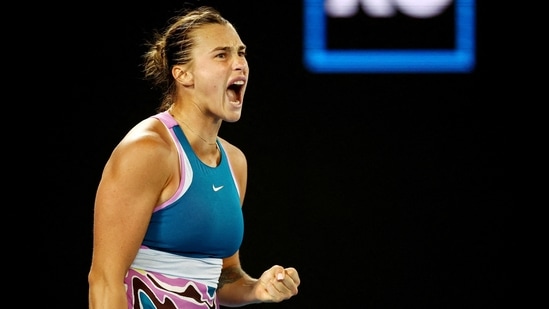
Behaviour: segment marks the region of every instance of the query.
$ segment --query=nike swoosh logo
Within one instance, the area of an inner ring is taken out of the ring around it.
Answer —
[[[222,189],[224,186],[214,187],[216,186],[212,185],[212,189],[216,192]]]

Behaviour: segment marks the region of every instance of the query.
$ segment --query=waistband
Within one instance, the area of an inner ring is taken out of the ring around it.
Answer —
[[[221,273],[222,263],[222,259],[218,258],[195,258],[182,256],[147,248],[140,248],[131,266],[132,268],[152,271],[175,277],[184,278],[202,283],[211,287],[217,288],[219,277]]]

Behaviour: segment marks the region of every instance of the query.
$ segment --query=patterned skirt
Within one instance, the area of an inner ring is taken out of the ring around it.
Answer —
[[[216,296],[216,288],[208,286],[202,283],[190,280],[168,276],[159,273],[130,268],[125,278],[125,282],[128,302],[128,309],[219,309]]]

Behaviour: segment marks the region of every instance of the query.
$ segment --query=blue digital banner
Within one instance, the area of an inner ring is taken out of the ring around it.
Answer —
[[[451,48],[375,48],[328,48],[328,41],[327,17],[324,5],[324,0],[304,0],[304,40],[303,61],[307,69],[315,73],[453,73],[467,73],[473,71],[475,63],[475,0],[454,0],[452,21],[454,25],[451,29],[453,43]],[[359,28],[356,33],[360,33]]]

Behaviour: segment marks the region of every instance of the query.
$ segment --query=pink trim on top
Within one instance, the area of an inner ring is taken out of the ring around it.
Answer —
[[[174,126],[179,124],[178,123],[168,111],[164,111],[152,117],[155,117],[159,119],[170,129]]]
[[[164,202],[154,208],[153,212],[160,210],[172,204],[176,200],[183,195],[184,191],[190,186],[190,181],[185,181],[189,176],[186,172],[185,166],[189,166],[190,171],[190,166],[188,162],[188,159],[185,154],[180,143],[178,142],[177,137],[173,129],[174,126],[178,125],[177,121],[170,115],[168,111],[164,111],[153,116],[152,117],[159,119],[167,128],[177,149],[179,157],[180,169],[181,177],[179,185],[174,195]]]

